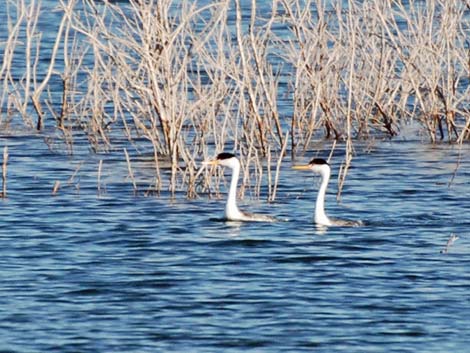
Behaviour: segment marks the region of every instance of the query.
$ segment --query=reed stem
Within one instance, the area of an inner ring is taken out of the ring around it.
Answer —
[[[4,198],[8,197],[7,196],[7,174],[8,156],[9,158],[8,150],[8,146],[5,146],[3,151],[3,155],[2,174],[2,193],[1,197]]]

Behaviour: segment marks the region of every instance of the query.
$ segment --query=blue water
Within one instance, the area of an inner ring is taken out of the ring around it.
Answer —
[[[221,222],[226,188],[221,185],[221,199],[202,194],[194,200],[185,199],[184,194],[145,195],[153,179],[152,168],[133,160],[140,189],[135,194],[121,149],[104,155],[89,153],[87,145],[76,145],[73,156],[64,153],[64,146],[56,140],[44,139],[45,134],[1,131],[0,147],[9,146],[8,197],[0,202],[0,352],[326,352],[466,352],[470,343],[470,274],[470,200],[469,146],[432,145],[413,139],[397,141],[355,142],[356,154],[344,188],[341,203],[336,203],[337,175],[343,156],[339,149],[332,160],[333,174],[327,198],[327,211],[331,216],[364,220],[365,227],[317,229],[312,223],[315,197],[319,179],[310,174],[290,170],[292,162],[288,157],[283,164],[276,202],[267,204],[265,191],[258,200],[247,196],[239,205],[243,209],[271,214],[290,221],[271,224],[255,223],[242,224]],[[322,147],[298,157],[298,161],[307,161],[314,156],[328,157],[331,141],[325,141]],[[443,253],[446,244],[452,233],[460,237]],[[98,183],[98,166],[101,159],[103,163],[101,178]],[[60,181],[59,191],[52,196],[53,185]],[[452,179],[461,152],[461,165]],[[52,8],[52,1],[43,1],[45,8]]]
[[[8,198],[0,202],[0,349],[5,352],[163,352],[171,351],[224,352],[252,351],[261,352],[295,351],[400,352],[465,352],[470,341],[467,334],[470,323],[469,226],[469,173],[467,168],[459,169],[451,187],[447,185],[454,171],[458,150],[448,145],[432,146],[415,142],[379,142],[368,153],[360,147],[346,183],[341,204],[335,202],[337,163],[333,162],[334,173],[327,201],[328,211],[331,215],[364,220],[367,225],[360,228],[317,229],[311,222],[318,179],[312,175],[291,170],[289,160],[283,166],[278,200],[272,204],[249,198],[240,203],[242,208],[290,218],[288,222],[272,224],[234,224],[216,221],[222,214],[224,198],[187,200],[183,197],[133,195],[131,182],[112,173],[125,165],[125,161],[103,163],[102,182],[104,191],[98,196],[96,171],[83,166],[69,183],[79,161],[50,151],[35,136],[20,138],[1,138],[10,148]],[[460,236],[446,253],[441,253],[451,233]],[[51,193],[55,180],[61,181],[61,187],[54,197]],[[468,147],[464,146],[462,163],[468,163]]]

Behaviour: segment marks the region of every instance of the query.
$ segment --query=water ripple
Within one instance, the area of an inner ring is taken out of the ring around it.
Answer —
[[[417,165],[415,156],[398,144],[402,162],[392,178],[389,166],[395,158],[386,147],[370,156],[356,158],[362,167],[351,170],[341,205],[334,201],[335,180],[327,197],[327,210],[331,215],[367,221],[365,227],[318,229],[312,223],[316,185],[312,174],[300,178],[288,168],[282,171],[282,185],[277,202],[271,206],[245,199],[246,208],[264,210],[290,218],[289,222],[234,224],[212,220],[221,218],[224,200],[187,200],[134,196],[125,181],[108,186],[106,195],[96,196],[95,173],[81,175],[82,191],[67,187],[54,198],[50,194],[54,179],[48,166],[37,161],[48,151],[31,149],[12,160],[9,198],[1,202],[0,249],[0,280],[2,284],[0,300],[0,350],[11,352],[82,352],[250,351],[275,352],[282,351],[415,352],[465,351],[469,343],[466,333],[469,323],[470,257],[468,185],[466,174],[458,175],[452,188],[435,184],[448,182],[449,174],[440,168],[426,169],[426,159],[435,160],[432,154],[420,154]],[[60,173],[65,180],[77,166],[61,161]],[[451,234],[459,236],[446,253],[442,252]],[[29,139],[16,139],[11,146],[28,143]],[[36,178],[30,178],[31,172],[40,170]]]

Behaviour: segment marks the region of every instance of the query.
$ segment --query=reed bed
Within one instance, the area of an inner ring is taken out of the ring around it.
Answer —
[[[408,1],[327,1],[275,0],[269,8],[258,8],[255,0],[243,7],[240,0],[213,2],[148,1],[132,0],[121,2],[82,0],[59,1],[56,10],[60,17],[55,38],[46,43],[39,24],[43,14],[40,0],[6,0],[6,36],[1,44],[2,65],[0,69],[0,125],[5,129],[22,125],[49,134],[59,134],[70,152],[84,138],[95,152],[123,151],[134,190],[139,191],[133,172],[133,155],[148,156],[156,177],[151,187],[156,191],[169,190],[172,194],[183,189],[190,198],[201,192],[214,192],[223,178],[219,169],[202,169],[200,162],[224,150],[238,152],[242,161],[242,195],[249,187],[257,196],[266,185],[268,199],[274,200],[282,162],[289,153],[291,157],[311,151],[313,141],[331,139],[344,145],[344,157],[340,175],[340,191],[354,155],[354,140],[397,136],[406,124],[419,123],[430,142],[465,143],[470,137],[470,106],[469,3],[455,0]]]

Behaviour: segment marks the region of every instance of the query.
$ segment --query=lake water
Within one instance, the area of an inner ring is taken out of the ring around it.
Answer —
[[[49,149],[43,135],[18,132],[0,134],[0,147],[9,146],[8,197],[0,202],[0,352],[326,352],[466,352],[470,343],[468,332],[470,325],[470,195],[469,146],[431,145],[415,139],[356,144],[356,154],[344,188],[342,202],[336,204],[337,174],[343,155],[339,151],[332,160],[333,174],[327,198],[327,211],[331,216],[364,220],[365,227],[317,229],[312,222],[318,179],[311,174],[290,170],[291,162],[288,158],[282,166],[277,199],[272,204],[247,196],[240,204],[242,209],[267,213],[290,220],[274,224],[254,223],[241,224],[221,222],[225,198],[211,198],[205,195],[190,201],[182,195],[145,196],[145,188],[134,194],[122,151],[101,155],[88,153],[87,146],[76,146],[75,155],[69,156],[53,143]],[[141,185],[151,185],[151,169],[139,168]],[[445,244],[453,233],[459,237],[444,253]],[[327,157],[331,141],[325,141],[320,157]],[[316,150],[298,158],[305,163],[317,154]],[[98,163],[104,159],[98,194]],[[51,195],[55,182],[60,182],[58,193]],[[461,166],[452,180],[460,153]],[[46,8],[52,8],[53,1],[43,1]]]
[[[49,151],[40,138],[34,136],[2,137],[2,145],[8,144],[10,152],[8,198],[1,201],[0,256],[0,347],[2,352],[221,352],[251,351],[262,352],[292,351],[403,352],[465,352],[470,342],[467,333],[470,326],[470,284],[469,197],[468,146],[463,146],[462,166],[449,189],[448,184],[454,171],[459,149],[445,144],[433,146],[415,142],[378,142],[367,151],[360,148],[346,183],[341,204],[335,202],[337,163],[333,160],[333,176],[327,201],[328,211],[331,215],[365,220],[365,227],[319,230],[311,223],[318,180],[312,175],[291,170],[289,160],[283,165],[277,201],[271,204],[248,198],[241,202],[242,208],[290,218],[288,222],[274,223],[231,224],[214,220],[222,216],[224,199],[210,199],[203,195],[198,199],[134,196],[130,181],[113,176],[116,168],[125,168],[125,162],[105,161],[102,174],[103,192],[97,196],[97,171],[84,165],[69,181],[81,161]],[[446,253],[441,253],[452,233],[460,236]],[[62,186],[54,197],[50,193],[57,179]]]

